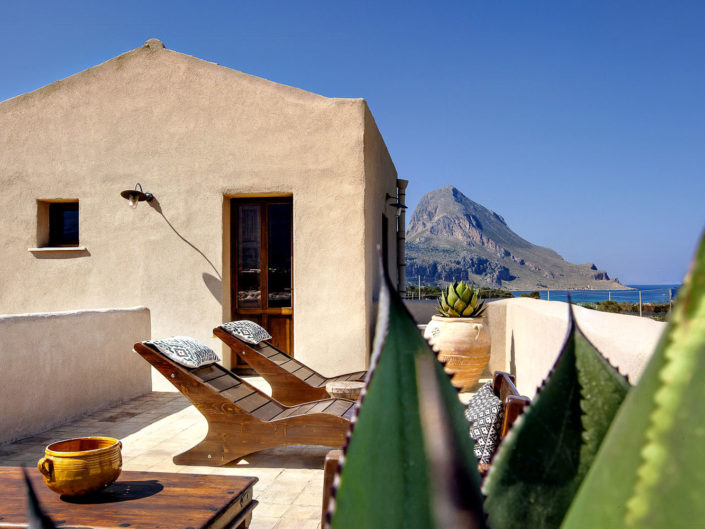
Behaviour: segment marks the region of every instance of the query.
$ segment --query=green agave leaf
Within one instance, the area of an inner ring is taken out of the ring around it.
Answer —
[[[454,283],[453,285],[455,288],[455,292],[462,298],[465,293],[468,289],[468,285],[464,282],[466,281],[462,281],[459,283]],[[459,285],[457,286],[454,285]]]
[[[29,529],[55,529],[56,527],[52,519],[47,515],[43,511],[40,504],[27,473],[26,469],[22,469],[27,498],[26,505],[26,515]]]
[[[571,309],[569,334],[557,361],[534,401],[514,426],[495,457],[484,491],[487,495],[485,508],[489,515],[488,522],[493,529],[524,527],[535,529],[551,529],[559,527],[583,479],[612,420],[629,389],[629,384],[605,359],[586,338],[574,322]]]
[[[702,405],[705,391],[705,239],[703,239],[688,277],[681,288],[668,326],[638,384],[627,397],[606,438],[596,460],[562,526],[568,529],[588,527],[621,528],[660,528],[683,527],[701,523],[705,518],[705,503],[701,500],[705,492],[705,409]]]
[[[467,306],[466,302],[465,304],[460,298],[455,304],[453,308],[457,313],[462,314],[465,309]]]
[[[430,499],[433,506],[434,526],[439,528],[486,528],[476,459],[468,450],[473,450],[473,444],[468,434],[468,424],[458,403],[457,393],[448,382],[449,378],[443,371],[438,361],[430,355],[419,355],[416,359],[418,388],[418,400],[431,486]]]
[[[452,456],[456,473],[445,478],[452,481],[460,471],[464,475],[462,495],[464,504],[456,509],[472,511],[473,527],[485,527],[479,474],[462,406],[447,376],[397,295],[391,291],[385,278],[380,293],[379,311],[371,369],[368,375],[368,384],[347,445],[331,522],[333,529],[356,528],[430,528],[443,526],[437,517],[433,491],[438,487],[438,472],[434,473],[424,438],[417,367],[418,358],[426,361],[424,370],[430,370],[438,398],[423,399],[440,403],[432,408],[450,433],[452,444],[448,449]],[[451,490],[458,488],[451,482]],[[430,415],[427,408],[423,416]]]
[[[471,305],[475,308],[478,304],[479,291],[477,290],[475,290],[472,298]]]
[[[456,302],[460,299],[459,298],[455,291],[452,287],[449,287],[448,292],[447,298],[447,302],[451,307],[455,306]]]
[[[439,302],[441,306],[444,310],[448,310],[450,307],[446,301],[442,296]]]

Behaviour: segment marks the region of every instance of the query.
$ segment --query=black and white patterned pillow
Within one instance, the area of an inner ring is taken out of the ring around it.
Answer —
[[[465,411],[465,417],[470,423],[470,435],[475,441],[474,452],[480,463],[489,463],[499,443],[504,412],[502,401],[494,393],[491,382],[486,382],[470,400]]]
[[[238,321],[234,321],[222,324],[220,327],[233,336],[240,339],[245,342],[256,345],[263,341],[272,339],[272,336],[261,326],[251,321],[245,320]]]
[[[175,362],[185,367],[194,368],[205,366],[220,361],[220,359],[214,351],[194,338],[183,336],[177,336],[170,338],[144,342],[144,343],[153,345],[164,355]]]

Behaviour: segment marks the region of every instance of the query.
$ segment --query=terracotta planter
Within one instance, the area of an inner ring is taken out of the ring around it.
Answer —
[[[477,383],[490,358],[490,335],[486,324],[483,318],[450,318],[434,315],[425,330],[424,336],[439,352],[438,359],[445,363],[445,371],[452,376],[451,383],[463,391],[467,391]]]

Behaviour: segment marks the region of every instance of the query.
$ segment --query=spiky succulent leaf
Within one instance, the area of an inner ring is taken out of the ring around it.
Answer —
[[[459,298],[455,291],[452,287],[449,287],[448,291],[447,298],[446,300],[449,306],[454,307]]]
[[[420,414],[431,484],[430,499],[433,505],[434,526],[440,528],[461,528],[478,529],[486,527],[481,495],[477,478],[476,459],[467,457],[467,423],[456,419],[457,396],[447,390],[446,377],[439,376],[436,358],[426,355],[421,355],[416,358],[416,365]]]
[[[594,457],[607,429],[629,388],[629,384],[588,341],[574,322],[571,310],[569,334],[556,363],[532,404],[511,430],[495,458],[483,492],[487,494],[485,506],[489,516],[488,523],[494,529],[515,528],[520,520],[519,526],[535,529],[555,529],[559,526]]]
[[[27,525],[28,529],[55,529],[55,525],[52,519],[44,513],[25,469],[22,469],[24,483],[26,488],[27,500],[26,512],[27,516]]]
[[[639,382],[628,396],[607,435],[599,454],[563,524],[564,529],[589,527],[620,528],[666,528],[695,526],[705,520],[705,503],[701,500],[705,492],[705,408],[702,404],[705,398],[705,278],[705,237],[701,242],[689,275],[680,290],[667,327]]]
[[[447,376],[397,295],[391,292],[386,278],[381,289],[372,367],[368,375],[368,383],[346,452],[332,518],[332,528],[430,528],[442,526],[435,514],[437,497],[433,492],[438,486],[438,479],[447,479],[451,489],[462,483],[463,490],[453,494],[464,502],[461,510],[470,509],[474,527],[484,527],[479,477],[462,405]],[[433,410],[430,414],[441,418],[446,428],[444,438],[453,440],[447,448],[456,474],[444,476],[433,468],[429,459],[431,452],[421,430],[428,427],[428,406],[422,419],[420,399]],[[436,397],[422,398],[418,383],[425,378],[418,373],[417,359],[425,360],[426,379],[431,375]]]
[[[477,306],[473,307],[471,311],[469,310],[466,311],[467,315],[466,317],[471,317],[475,318],[481,316],[485,309],[484,302],[480,302]]]

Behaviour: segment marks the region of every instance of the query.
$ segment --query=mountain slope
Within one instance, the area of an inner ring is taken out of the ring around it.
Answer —
[[[407,279],[415,282],[420,274],[422,282],[427,284],[440,281],[469,280],[481,285],[523,290],[542,288],[566,289],[571,288],[615,289],[624,288],[617,279],[610,279],[607,273],[590,263],[579,265],[567,262],[556,252],[548,248],[537,246],[522,238],[510,229],[502,217],[468,198],[452,185],[427,193],[421,200],[409,221],[406,242]]]

